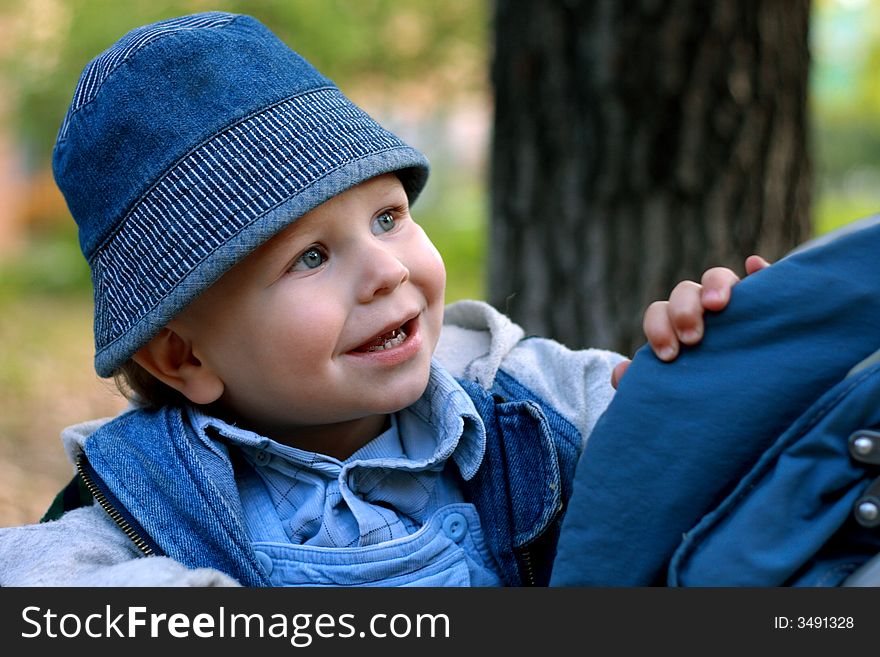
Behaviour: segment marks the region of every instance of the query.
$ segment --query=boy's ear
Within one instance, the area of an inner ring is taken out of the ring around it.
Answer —
[[[133,360],[155,377],[167,385],[175,389],[196,404],[209,404],[219,399],[225,389],[221,379],[194,355],[191,343],[172,329],[165,327],[145,345],[133,355]]]

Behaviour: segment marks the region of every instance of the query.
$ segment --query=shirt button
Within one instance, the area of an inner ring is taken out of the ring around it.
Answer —
[[[254,459],[255,463],[260,466],[265,466],[272,460],[272,456],[268,451],[260,450],[255,453]]]
[[[465,536],[468,526],[467,521],[464,515],[457,512],[455,512],[448,515],[443,522],[443,532],[451,539],[458,542]]]
[[[273,562],[270,556],[264,552],[260,551],[256,551],[255,554],[260,566],[264,573],[267,577],[271,575],[274,568]]]

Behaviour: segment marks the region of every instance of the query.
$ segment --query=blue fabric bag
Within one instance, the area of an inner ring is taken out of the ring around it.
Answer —
[[[706,336],[698,347],[686,348],[674,364],[662,364],[645,346],[636,355],[611,404],[597,424],[578,465],[573,493],[563,524],[551,586],[644,586],[648,585],[743,586],[838,585],[880,551],[880,477],[880,252],[880,223],[875,219],[794,253],[736,285],[728,309],[706,317]]]

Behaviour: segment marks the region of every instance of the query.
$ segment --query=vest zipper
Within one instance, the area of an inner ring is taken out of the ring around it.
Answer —
[[[536,579],[530,550],[527,547],[521,550],[519,555],[521,567],[521,575],[524,585],[532,587],[536,586]]]
[[[556,508],[554,513],[543,533],[519,548],[514,549],[522,585],[533,587],[546,585],[543,581],[546,575],[541,571],[546,570],[545,562],[549,559],[548,554],[555,554],[555,547],[558,536],[554,539],[549,526],[556,522],[563,510],[564,506],[561,502]],[[540,576],[543,583],[537,582]]]
[[[153,549],[132,527],[119,511],[112,506],[105,495],[95,483],[86,470],[84,453],[80,453],[77,457],[75,465],[77,471],[88,491],[116,524],[146,557],[156,554]]]

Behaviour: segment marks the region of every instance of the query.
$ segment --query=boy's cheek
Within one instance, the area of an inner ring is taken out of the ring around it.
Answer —
[[[442,256],[440,252],[428,236],[421,225],[414,223],[414,225],[417,231],[417,238],[420,243],[419,243],[417,248],[420,250],[430,254],[433,259],[439,262],[440,267],[445,269]]]
[[[435,290],[429,300],[430,305],[439,306],[442,324],[442,310],[445,305],[446,277],[445,269],[441,262],[435,274]]]
[[[446,273],[445,264],[439,251],[422,231],[424,241],[419,251],[422,255],[418,264],[419,279],[425,291],[429,301],[433,301],[438,298],[442,301],[445,293],[446,279]]]

